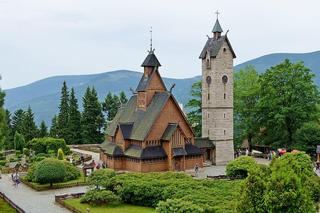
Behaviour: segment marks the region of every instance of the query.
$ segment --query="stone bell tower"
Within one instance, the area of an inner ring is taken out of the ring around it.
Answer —
[[[215,146],[213,154],[213,163],[216,165],[225,165],[228,161],[233,160],[234,156],[233,133],[233,59],[236,57],[227,36],[228,31],[225,35],[221,35],[223,31],[218,19],[218,11],[217,14],[217,18],[212,31],[212,37],[208,36],[208,39],[199,57],[202,61],[202,138],[207,138],[214,143]]]

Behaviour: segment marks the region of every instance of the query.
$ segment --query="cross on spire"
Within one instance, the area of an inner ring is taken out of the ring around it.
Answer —
[[[220,13],[218,10],[214,13],[217,15],[217,20]]]

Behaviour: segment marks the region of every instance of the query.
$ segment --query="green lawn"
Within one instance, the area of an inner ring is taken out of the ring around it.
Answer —
[[[153,213],[156,211],[152,208],[144,207],[131,205],[127,204],[122,204],[118,206],[100,206],[94,207],[87,204],[84,204],[80,203],[80,199],[69,199],[65,200],[65,204],[66,204],[73,207],[82,212],[85,213],[88,207],[90,209],[90,213],[103,213],[107,212],[114,213]]]
[[[0,213],[16,213],[15,209],[14,209],[6,202],[1,198],[0,199]]]
[[[26,182],[28,181],[23,178],[25,177],[22,177],[22,182],[34,189],[38,191],[53,189],[69,187],[77,186],[82,185],[86,185],[86,183],[84,181],[84,175],[81,171],[80,175],[81,176],[77,179],[65,182],[59,183],[54,183],[52,187],[50,187],[50,184],[42,184],[31,182]]]

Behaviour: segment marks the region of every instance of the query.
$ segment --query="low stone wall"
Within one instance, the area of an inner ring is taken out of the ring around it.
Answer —
[[[17,205],[4,194],[1,192],[0,193],[0,197],[4,200],[13,208],[18,212],[21,213],[25,213],[25,211]]]
[[[64,200],[72,198],[78,198],[85,194],[86,193],[73,193],[75,194],[71,194],[57,195],[55,197],[55,202],[59,204],[65,208],[69,210],[74,213],[82,213],[82,212],[69,205],[67,205],[64,201]]]

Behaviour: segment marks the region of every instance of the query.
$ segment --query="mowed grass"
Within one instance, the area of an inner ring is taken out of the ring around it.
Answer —
[[[1,198],[0,199],[0,213],[16,213],[16,210],[14,209],[6,202]]]
[[[64,201],[66,205],[72,206],[74,208],[84,213],[86,213],[88,207],[90,209],[90,213],[103,213],[107,212],[114,213],[154,213],[155,211],[155,209],[146,207],[130,205],[128,204],[123,204],[116,206],[92,206],[88,204],[84,204],[80,203],[80,199],[68,199]]]

